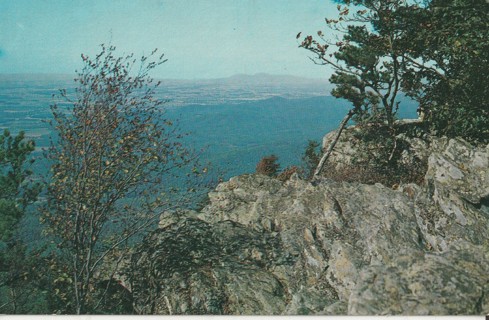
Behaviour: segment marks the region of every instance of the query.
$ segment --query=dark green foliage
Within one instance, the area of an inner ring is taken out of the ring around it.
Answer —
[[[391,128],[399,105],[398,94],[401,90],[418,101],[421,116],[428,124],[432,134],[464,138],[472,142],[485,143],[489,141],[489,39],[489,3],[484,0],[435,0],[431,1],[379,0],[338,1],[338,19],[325,19],[329,27],[344,34],[339,42],[325,37],[324,32],[318,31],[319,41],[308,35],[300,45],[317,55],[316,63],[332,67],[335,73],[329,80],[337,86],[332,93],[336,97],[346,99],[352,103],[355,113],[354,120],[360,123],[386,122]]]
[[[337,85],[331,93],[334,97],[346,99],[352,103],[354,115],[353,119],[359,123],[381,123],[386,122],[389,126],[393,125],[400,103],[398,99],[401,86],[401,79],[406,62],[401,51],[402,33],[403,26],[396,23],[394,17],[395,12],[408,5],[403,1],[342,1],[345,5],[338,5],[338,19],[325,19],[330,30],[338,31],[342,36],[341,40],[336,41],[326,37],[322,31],[318,31],[318,41],[311,36],[307,36],[300,45],[316,55],[316,63],[331,67],[335,73],[330,77],[330,82]],[[352,4],[359,5],[359,8],[353,7]]]
[[[96,283],[95,298],[102,300],[101,304],[102,308],[93,312],[99,314],[116,315],[125,315],[134,314],[132,294],[121,282],[114,279],[108,280],[103,280]]]
[[[410,81],[414,84],[409,91],[420,103],[426,118],[429,122],[434,133],[451,137],[459,136],[473,142],[489,143],[489,3],[484,0],[433,0],[425,10],[418,10],[411,15],[411,20],[423,28],[412,28],[412,33],[408,36],[415,39],[410,55],[417,61],[424,61],[423,65],[412,63],[412,72]]]
[[[14,226],[19,222],[22,217],[24,213],[22,209],[18,207],[18,205],[15,200],[7,199],[0,199],[0,236],[1,234],[0,240],[5,241],[11,238],[15,229]]]
[[[320,145],[317,141],[309,140],[302,159],[303,165],[303,171],[307,180],[313,177],[314,172],[316,168],[319,163],[321,156],[321,152]]]
[[[0,252],[0,313],[15,314],[37,314],[50,313],[49,302],[51,293],[47,290],[46,279],[48,272],[46,265],[41,255],[41,250],[28,250],[25,244],[18,240],[10,240]]]
[[[331,178],[368,183],[380,182],[389,186],[402,182],[421,182],[427,165],[415,159],[408,163],[402,162],[401,154],[409,148],[409,142],[398,139],[394,120],[399,107],[398,94],[403,92],[419,102],[419,115],[425,124],[419,128],[433,135],[464,138],[470,142],[489,143],[489,28],[489,3],[484,0],[435,0],[431,1],[381,0],[338,0],[338,19],[325,19],[329,29],[341,33],[341,39],[335,40],[318,30],[319,40],[307,35],[300,45],[316,55],[315,63],[332,67],[334,73],[329,80],[336,85],[332,92],[333,96],[351,101],[353,118],[362,129],[358,137],[359,156],[352,167],[337,173],[336,165],[328,165]],[[409,137],[417,136],[419,132],[404,132]],[[330,152],[326,152],[323,159],[327,159]],[[321,170],[325,164],[321,161]],[[334,142],[328,150],[332,150]]]
[[[32,181],[32,173],[27,166],[34,161],[28,159],[29,155],[35,150],[35,144],[33,140],[25,140],[25,132],[20,132],[17,136],[13,137],[7,129],[0,136],[0,240],[6,241],[11,237],[17,223],[22,217],[26,206],[34,201],[40,191],[41,185]]]
[[[17,225],[24,216],[27,206],[36,200],[41,188],[41,184],[33,181],[33,174],[28,166],[34,161],[28,158],[35,149],[35,141],[26,139],[24,132],[20,132],[17,136],[13,137],[7,129],[0,136],[0,313],[18,314],[36,312],[45,312],[45,296],[39,288],[40,270],[36,253],[27,251],[26,245],[16,238]]]

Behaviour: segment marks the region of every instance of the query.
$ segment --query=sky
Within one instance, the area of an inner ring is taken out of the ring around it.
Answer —
[[[325,67],[314,65],[309,58],[311,54],[297,46],[296,33],[315,34],[319,30],[326,31],[324,17],[333,17],[338,13],[332,0],[89,0],[0,0],[0,74],[19,73],[41,73],[74,74],[75,70],[81,67],[81,53],[92,56],[99,52],[102,43],[115,45],[119,54],[133,53],[137,56],[150,53],[156,47],[169,61],[159,67],[151,76],[158,78],[187,79],[223,78],[238,74],[264,73],[319,78],[326,78],[329,73]]]

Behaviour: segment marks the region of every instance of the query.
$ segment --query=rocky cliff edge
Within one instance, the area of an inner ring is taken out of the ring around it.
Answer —
[[[138,313],[166,314],[233,314],[400,315],[432,315],[489,314],[489,147],[477,148],[461,140],[437,139],[429,147],[428,168],[423,186],[412,184],[402,185],[396,190],[377,184],[340,183],[325,179],[313,183],[299,179],[296,175],[286,182],[260,175],[242,175],[222,183],[209,195],[210,203],[200,212],[169,212],[162,215],[159,229],[146,238],[132,258],[132,273],[130,280]]]

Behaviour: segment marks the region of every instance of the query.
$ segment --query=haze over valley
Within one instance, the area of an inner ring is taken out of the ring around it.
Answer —
[[[168,101],[164,106],[166,110],[166,117],[177,120],[182,131],[190,133],[188,139],[196,149],[206,148],[202,156],[204,160],[210,161],[214,167],[222,169],[230,176],[253,171],[258,160],[265,155],[276,154],[283,167],[298,164],[308,140],[321,140],[323,135],[336,127],[348,108],[348,103],[329,96],[331,86],[325,80],[263,74],[255,75],[237,75],[229,78],[196,80],[163,80],[158,93],[159,97]],[[51,118],[49,106],[56,101],[62,108],[70,105],[54,97],[62,88],[72,93],[74,87],[73,76],[61,75],[23,74],[25,75],[0,75],[0,128],[9,128],[13,133],[24,129],[28,136],[36,139],[38,150],[49,145],[48,139],[51,131],[46,121]]]

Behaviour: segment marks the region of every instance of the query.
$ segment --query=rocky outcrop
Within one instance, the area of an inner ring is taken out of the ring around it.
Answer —
[[[450,242],[460,239],[479,245],[489,246],[489,148],[474,148],[466,142],[460,139],[454,140],[440,139],[432,147],[432,153],[428,161],[428,171],[426,175],[427,188],[425,193],[420,192],[419,201],[421,206],[427,208],[422,224],[426,231],[426,236],[432,245],[441,250],[445,250]],[[425,215],[431,215],[428,219]]]
[[[269,314],[430,315],[483,314],[489,312],[489,148],[476,148],[461,140],[439,139],[431,143],[425,187],[412,184],[402,185],[396,190],[380,185],[339,182],[323,179],[313,183],[299,179],[296,174],[286,182],[260,175],[243,175],[222,183],[209,195],[210,203],[200,212],[165,213],[161,218],[160,228],[145,239],[132,258],[130,280],[137,310],[146,314]]]

